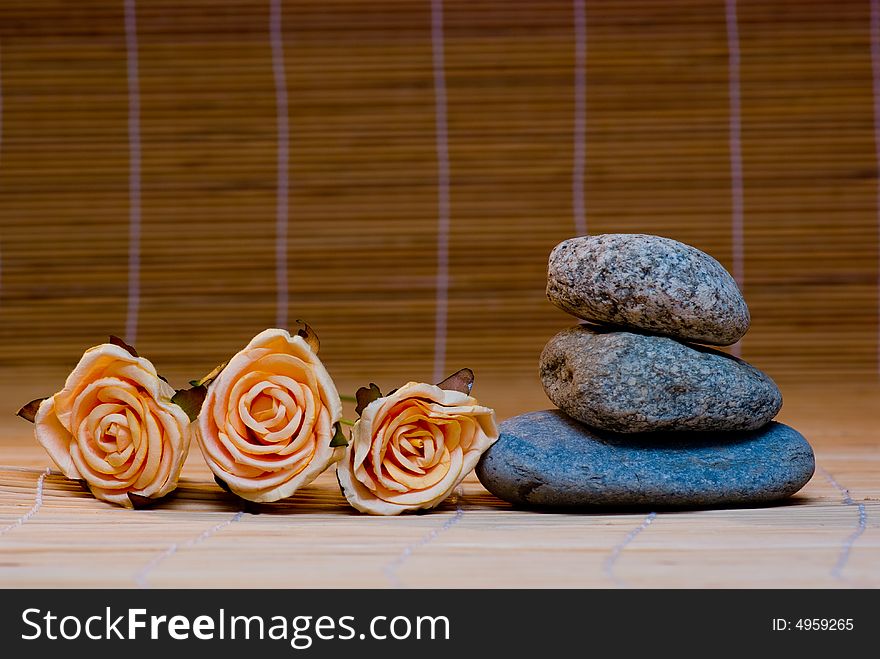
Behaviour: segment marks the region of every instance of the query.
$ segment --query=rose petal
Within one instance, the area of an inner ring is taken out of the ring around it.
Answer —
[[[73,440],[73,436],[63,425],[58,418],[55,411],[55,401],[54,396],[42,401],[34,421],[35,435],[37,440],[45,449],[53,461],[67,478],[74,479],[80,479],[81,477],[70,456],[70,445]]]

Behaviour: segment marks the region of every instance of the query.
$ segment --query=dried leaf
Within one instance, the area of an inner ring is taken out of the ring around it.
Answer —
[[[301,319],[296,319],[297,329],[296,334],[303,338],[315,354],[318,354],[320,347],[320,341],[314,329]]]
[[[355,411],[358,416],[361,416],[365,408],[372,402],[382,397],[381,391],[375,383],[370,383],[369,387],[362,387],[357,390],[356,395],[357,404]]]
[[[47,397],[43,398],[39,398],[31,401],[18,410],[17,415],[18,416],[34,424],[36,414],[40,405]]]
[[[259,503],[250,501],[245,499],[241,499],[242,506],[242,510],[247,513],[251,515],[258,515],[262,514],[262,507]]]
[[[441,389],[455,391],[470,395],[474,382],[474,374],[472,370],[468,368],[464,368],[451,375],[436,385]]]
[[[329,445],[332,447],[343,447],[348,446],[348,441],[345,436],[342,429],[341,423],[337,422],[334,426],[335,430],[335,435],[331,440]]]
[[[194,387],[203,386],[208,387],[221,373],[228,363],[228,361],[220,364],[207,374],[198,380],[190,380],[189,384]]]
[[[132,493],[128,493],[128,497],[131,502],[134,509],[143,509],[148,508],[157,503],[160,499],[151,498]]]
[[[245,499],[233,492],[227,483],[215,475],[214,478],[215,483],[223,490],[240,501],[244,512],[255,515],[261,514],[261,507],[256,503]]]
[[[119,337],[114,335],[109,335],[109,343],[115,345],[124,349],[131,355],[136,358],[140,357],[135,348],[127,343]]]
[[[186,389],[179,389],[171,399],[171,402],[176,404],[182,408],[187,414],[191,421],[195,421],[198,416],[207,393],[207,387],[201,385]]]

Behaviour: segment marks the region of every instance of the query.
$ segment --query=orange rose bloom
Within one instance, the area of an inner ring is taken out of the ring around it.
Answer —
[[[41,403],[34,419],[36,438],[66,477],[84,481],[97,498],[131,508],[130,494],[148,498],[159,498],[174,490],[189,447],[189,420],[183,409],[170,402],[175,390],[160,378],[150,360],[134,356],[118,345],[104,344],[88,349],[68,378],[63,389]]]
[[[498,438],[494,410],[479,404],[476,399],[462,392],[442,389],[434,385],[410,382],[392,394],[373,401],[364,410],[352,431],[352,440],[337,470],[339,483],[348,502],[360,511],[380,515],[395,515],[408,510],[433,508],[442,502],[475,467],[480,457]]]
[[[335,434],[334,426],[342,417],[342,404],[332,379],[313,350],[303,338],[281,329],[267,329],[258,335],[242,350],[233,357],[210,385],[196,423],[196,435],[205,458],[214,474],[236,495],[254,502],[271,502],[291,496],[297,489],[309,483],[328,467],[343,457],[344,447],[329,446]]]

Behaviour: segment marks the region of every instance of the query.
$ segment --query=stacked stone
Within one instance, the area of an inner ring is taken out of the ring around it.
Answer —
[[[478,464],[477,474],[488,491],[515,504],[549,507],[618,506],[724,506],[763,503],[788,497],[801,489],[814,473],[814,455],[808,442],[794,429],[772,421],[782,406],[781,392],[769,376],[744,361],[708,346],[731,346],[746,334],[750,324],[749,310],[735,281],[717,260],[695,248],[667,238],[637,234],[609,234],[566,240],[554,249],[549,260],[547,294],[552,304],[585,321],[554,336],[546,345],[540,358],[540,374],[547,397],[559,408],[516,416],[501,424],[501,437]]]

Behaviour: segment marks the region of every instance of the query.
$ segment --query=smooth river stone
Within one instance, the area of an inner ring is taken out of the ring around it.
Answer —
[[[734,279],[717,260],[696,248],[668,238],[641,234],[606,234],[566,240],[555,247],[549,258],[547,296],[559,308],[582,319],[661,334],[689,341],[714,345],[731,345],[749,330],[750,317],[747,305]]]
[[[782,405],[782,395],[771,378],[746,362],[716,350],[700,346],[691,346],[670,338],[614,330],[598,326],[580,325],[562,331],[547,342],[540,359],[540,375],[546,394],[555,405],[576,419],[596,428],[621,433],[660,431],[718,431],[751,430],[763,426],[775,417]]]
[[[757,504],[779,500],[793,495],[811,479],[815,465],[813,451],[804,437],[791,427],[774,422],[756,431],[734,433],[619,435],[593,430],[568,417],[558,409],[522,414],[500,424],[500,438],[483,456],[476,469],[480,482],[494,495],[513,504],[549,508],[579,508],[597,506],[731,506]]]

